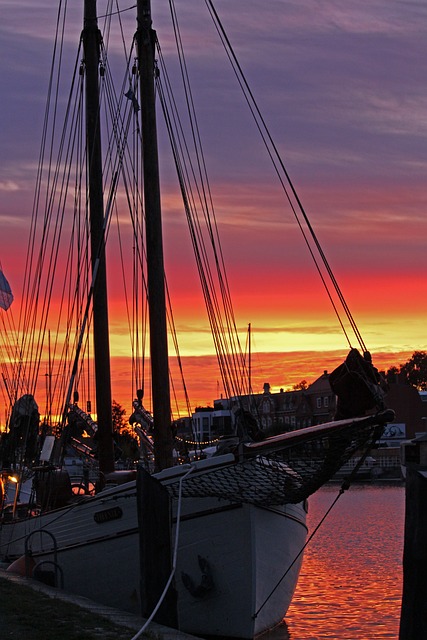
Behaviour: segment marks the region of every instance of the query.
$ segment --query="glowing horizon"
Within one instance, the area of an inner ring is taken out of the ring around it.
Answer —
[[[427,350],[425,327],[427,300],[425,279],[426,197],[426,137],[425,107],[427,96],[423,66],[426,50],[423,8],[415,3],[404,6],[396,0],[382,0],[367,8],[352,0],[341,6],[329,0],[320,5],[312,0],[264,5],[262,21],[239,0],[232,3],[219,2],[221,16],[291,178],[375,364],[383,368],[404,363],[415,350]],[[247,327],[251,323],[254,389],[269,381],[273,389],[287,388],[303,379],[310,381],[339,364],[349,347],[272,168],[243,101],[223,53],[214,41],[213,25],[202,31],[203,10],[181,0],[185,19],[183,34],[188,44],[188,66],[194,87],[212,194],[241,344],[245,344]],[[47,0],[28,6],[4,3],[0,28],[0,77],[3,87],[1,144],[0,215],[3,236],[1,265],[16,297],[11,316],[18,321],[39,148],[56,11]],[[220,389],[213,348],[185,219],[181,213],[172,160],[162,157],[168,143],[159,117],[159,140],[166,269],[181,353],[188,368],[187,381],[192,406],[211,403]],[[108,273],[114,398],[129,407],[134,393],[129,375],[130,339],[125,305],[118,299],[124,287],[120,279],[118,242],[114,236],[107,252],[112,261]],[[153,2],[154,23],[167,58],[173,54],[173,41],[166,25],[166,6]],[[70,10],[73,32],[65,42],[64,59],[72,60],[81,29],[82,8],[75,3]],[[108,59],[119,68],[122,43],[112,36]],[[123,240],[129,240],[130,229],[118,200],[118,212]],[[136,26],[132,11],[123,13],[124,26],[131,39]],[[57,297],[48,322],[55,325]],[[98,0],[100,15],[106,4]]]

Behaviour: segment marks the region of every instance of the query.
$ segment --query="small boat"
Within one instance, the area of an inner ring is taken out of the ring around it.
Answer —
[[[129,53],[121,93],[114,93],[106,46],[110,36],[110,19],[100,33],[96,0],[85,0],[81,45],[76,56],[72,88],[83,102],[67,100],[64,123],[86,134],[84,143],[76,135],[59,135],[59,162],[45,173],[40,171],[36,202],[42,204],[41,253],[35,252],[35,239],[40,228],[33,218],[26,289],[33,299],[21,310],[25,332],[15,359],[13,394],[18,400],[20,390],[32,395],[36,394],[42,359],[46,361],[47,303],[41,310],[41,289],[51,296],[57,271],[62,279],[63,302],[52,301],[55,322],[66,307],[69,312],[66,327],[48,350],[61,358],[56,370],[48,359],[49,403],[63,397],[60,411],[49,411],[58,421],[51,453],[33,464],[33,493],[26,502],[2,515],[0,530],[0,557],[10,563],[31,555],[33,568],[31,575],[104,604],[140,614],[192,634],[250,639],[283,621],[297,583],[307,531],[306,520],[307,498],[330,479],[354,452],[370,445],[392,417],[383,405],[379,382],[369,358],[355,352],[335,376],[336,391],[342,398],[340,420],[263,439],[251,417],[240,411],[211,457],[178,464],[174,452],[167,330],[168,321],[160,203],[155,96],[164,104],[169,89],[166,74],[157,67],[163,53],[152,25],[150,0],[137,0],[137,31]],[[148,296],[152,413],[142,406],[142,391],[135,402],[134,421],[144,443],[145,453],[136,468],[115,472],[108,330],[108,290],[106,284],[106,246],[114,213],[119,222],[126,202],[139,211],[130,222],[132,244],[127,253],[135,256],[134,284]],[[78,419],[90,432],[93,448],[86,449],[99,463],[100,478],[95,494],[75,495],[66,469],[61,464],[65,444]],[[234,323],[217,321],[217,300],[210,294],[207,302],[224,381],[232,379],[231,369],[241,360],[224,347],[225,333]],[[179,152],[186,151],[180,139],[170,135],[187,217],[191,217],[194,193],[185,189],[191,173],[182,168]],[[96,386],[96,420],[80,406],[86,385],[84,365],[93,361]],[[110,105],[113,115],[106,137],[108,150],[102,154],[100,102]],[[210,292],[212,274],[204,272],[205,250],[197,247],[202,286]],[[63,215],[79,208],[89,212],[89,220]],[[54,113],[54,131],[60,130],[57,108],[47,111],[47,120]],[[224,308],[230,309],[225,277],[219,276],[221,289],[226,291]],[[193,220],[189,227],[196,246],[200,230]],[[73,240],[67,248],[59,243],[60,230]],[[175,116],[165,109],[167,128],[176,125]],[[51,91],[60,102],[68,99],[65,91]],[[140,173],[144,174],[144,191],[135,186]],[[71,184],[74,188],[71,206],[65,191]],[[141,156],[136,153],[131,133],[142,148]],[[80,259],[77,271],[70,266],[73,258]],[[145,240],[142,250],[136,243],[138,234]],[[91,354],[86,361],[83,348],[89,344]],[[77,319],[77,328],[71,333],[71,318]],[[32,323],[41,316],[37,335]],[[221,262],[219,252],[213,254],[216,265]],[[55,146],[47,144],[49,160]],[[209,207],[207,191],[201,199]],[[35,374],[25,367],[32,362]],[[60,46],[54,53],[62,59]],[[63,26],[59,19],[58,38]],[[35,335],[35,346],[28,347]]]

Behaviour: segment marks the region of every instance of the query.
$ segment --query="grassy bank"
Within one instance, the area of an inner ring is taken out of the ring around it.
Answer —
[[[102,616],[96,615],[74,604],[50,597],[23,585],[15,583],[0,577],[0,636],[2,640],[101,640],[130,640],[135,632],[122,626],[117,625]],[[145,638],[154,638],[156,634],[146,634]]]

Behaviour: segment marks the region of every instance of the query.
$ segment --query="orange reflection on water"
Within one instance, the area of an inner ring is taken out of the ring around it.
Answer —
[[[401,601],[404,510],[404,488],[400,486],[385,486],[359,485],[352,488],[341,496],[334,508],[307,548],[297,589],[286,619],[289,636],[284,628],[275,638],[295,640],[368,640],[398,637]],[[330,486],[321,490],[311,498],[309,516],[310,532],[314,529],[337,495],[339,487]]]

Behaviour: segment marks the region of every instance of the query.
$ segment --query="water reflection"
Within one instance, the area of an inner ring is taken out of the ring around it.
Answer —
[[[376,486],[367,485],[353,487],[343,494],[307,549],[298,586],[286,619],[287,627],[279,628],[265,637],[269,640],[368,640],[398,637],[401,599],[404,509],[404,488],[400,486]],[[330,486],[322,489],[310,500],[309,525],[311,533],[336,496],[339,487]]]

